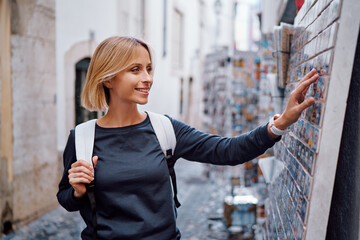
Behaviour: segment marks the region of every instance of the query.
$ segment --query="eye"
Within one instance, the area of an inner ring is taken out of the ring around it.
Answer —
[[[139,71],[139,67],[135,67],[129,70],[132,72],[138,72]]]
[[[150,65],[148,68],[147,66],[147,71],[150,72],[152,72],[152,67]]]

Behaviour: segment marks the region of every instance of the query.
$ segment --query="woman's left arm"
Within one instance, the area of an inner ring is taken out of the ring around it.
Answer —
[[[205,133],[176,120],[171,119],[173,124],[177,140],[177,145],[175,151],[175,158],[182,157],[189,160],[220,165],[234,165],[246,162],[262,154],[280,140],[280,137],[272,132],[270,128],[270,124],[260,126],[249,132],[236,137],[228,138],[218,136]],[[300,82],[290,96],[285,111],[279,116],[275,117],[274,125],[277,129],[282,130],[286,129],[293,123],[297,121],[303,110],[311,105],[316,101],[312,98],[305,99],[306,93],[311,83],[315,82],[318,77],[315,70],[311,70]]]
[[[188,160],[219,165],[237,165],[249,161],[265,152],[269,148],[273,146],[281,138],[274,139],[269,135],[266,125],[260,126],[249,132],[235,137],[229,138],[223,137],[202,132],[179,121],[171,119],[176,135],[177,143],[174,155],[175,159],[180,158],[184,158]]]

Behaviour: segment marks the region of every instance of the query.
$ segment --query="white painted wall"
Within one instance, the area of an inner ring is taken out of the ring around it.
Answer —
[[[286,0],[262,0],[262,5],[261,3],[262,9],[262,24],[261,29],[262,33],[272,33],[273,31],[274,26],[278,25],[278,21],[280,20],[282,13],[283,12],[280,13],[281,10],[282,12],[286,4]]]
[[[116,17],[116,0],[110,0],[103,1],[99,0],[62,0],[60,1],[56,1],[56,51],[57,101],[57,108],[58,150],[62,151],[66,143],[69,129],[66,129],[66,111],[65,102],[66,90],[65,67],[65,54],[71,47],[80,42],[87,41],[90,39],[90,31],[94,32],[95,42],[100,42],[104,39],[115,34],[117,26]]]

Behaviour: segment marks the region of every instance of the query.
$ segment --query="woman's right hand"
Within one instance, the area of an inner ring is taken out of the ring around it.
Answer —
[[[69,169],[68,174],[69,182],[74,189],[74,195],[76,198],[80,198],[84,196],[86,192],[86,188],[85,184],[87,184],[91,183],[94,179],[94,168],[96,166],[98,158],[99,157],[95,156],[92,159],[94,167],[89,163],[85,160],[81,160],[77,161],[71,165],[71,169]]]

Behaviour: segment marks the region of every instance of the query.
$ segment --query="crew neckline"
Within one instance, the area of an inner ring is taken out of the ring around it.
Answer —
[[[120,130],[124,130],[134,128],[141,127],[147,125],[150,121],[148,114],[147,114],[146,118],[143,121],[136,124],[120,127],[103,127],[97,124],[97,121],[96,123],[96,127],[97,129],[106,130],[116,130],[114,129]]]

